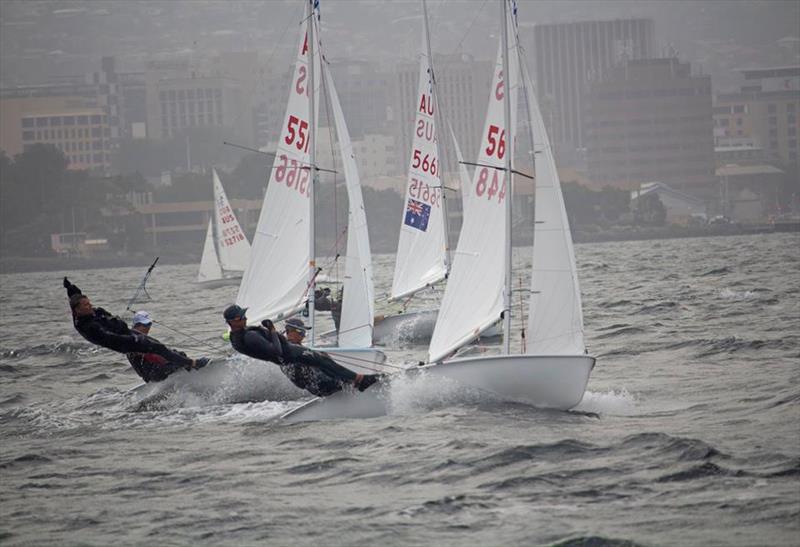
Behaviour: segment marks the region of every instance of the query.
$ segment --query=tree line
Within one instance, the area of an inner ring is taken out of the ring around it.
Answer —
[[[0,253],[4,256],[46,256],[50,254],[50,233],[85,232],[91,237],[106,238],[114,251],[129,252],[148,250],[149,240],[144,234],[145,221],[126,197],[132,192],[152,192],[154,202],[211,201],[213,196],[209,173],[186,172],[173,176],[171,186],[152,186],[138,170],[110,177],[97,177],[86,171],[68,169],[68,160],[56,147],[46,144],[35,144],[13,158],[0,151]],[[646,217],[633,218],[629,208],[630,196],[628,191],[609,189],[594,191],[575,183],[564,183],[563,187],[566,207],[574,230],[634,223],[657,225],[663,223],[663,206],[659,203],[650,204]],[[324,175],[316,191],[317,215],[317,247],[322,255],[343,252],[348,205],[343,177]],[[391,190],[378,191],[367,186],[362,189],[369,223],[371,245],[376,252],[394,251],[402,215],[402,196]],[[263,199],[268,170],[272,167],[272,155],[249,153],[242,156],[232,172],[218,172],[230,199]],[[200,252],[203,234],[199,233],[196,253]]]

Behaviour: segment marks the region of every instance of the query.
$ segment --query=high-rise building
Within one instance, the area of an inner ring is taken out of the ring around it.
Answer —
[[[584,148],[583,124],[584,96],[588,83],[602,77],[612,67],[624,61],[654,57],[655,52],[654,25],[652,19],[619,19],[608,21],[592,21],[536,25],[533,30],[533,39],[526,49],[532,53],[535,69],[535,80],[538,98],[551,140],[559,157],[568,161],[578,149]]]
[[[745,79],[745,83],[739,92],[721,94],[717,95],[713,112],[715,127],[715,134],[718,146],[729,146],[739,140],[746,140],[764,151],[767,159],[794,170],[798,168],[800,120],[800,66],[741,70]]]
[[[584,126],[589,177],[596,186],[615,186],[630,189],[638,188],[640,183],[656,181],[666,183],[674,188],[701,194],[715,183],[715,164],[710,76],[692,76],[690,65],[675,58],[633,60],[606,71],[603,79],[593,82],[586,96]]]

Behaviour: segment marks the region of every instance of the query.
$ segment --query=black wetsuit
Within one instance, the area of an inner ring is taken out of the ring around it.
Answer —
[[[186,367],[191,367],[193,361],[183,354],[171,350],[157,340],[131,330],[123,320],[111,314],[102,308],[96,307],[92,315],[82,316],[73,316],[73,323],[76,330],[87,340],[95,344],[120,353],[150,353],[158,355],[170,362]],[[64,283],[69,295],[82,294],[79,288],[71,283],[65,278]]]
[[[336,329],[338,332],[341,316],[341,300],[334,300],[327,294],[319,290],[315,292],[315,310],[322,311],[331,311],[331,315]]]
[[[159,355],[152,353],[128,353],[127,356],[129,362],[135,371],[146,383],[163,381],[172,374],[187,368],[179,363],[171,362]]]
[[[231,332],[230,341],[235,350],[256,359],[277,363],[285,375],[297,386],[319,396],[327,396],[339,391],[347,384],[352,385],[356,378],[356,373],[340,365],[325,354],[288,342],[285,337],[276,332],[260,327],[249,327]]]

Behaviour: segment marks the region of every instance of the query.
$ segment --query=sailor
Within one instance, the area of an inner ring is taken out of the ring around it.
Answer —
[[[153,353],[137,353],[131,352],[127,354],[128,360],[135,371],[146,383],[162,381],[172,374],[182,369],[186,368],[183,364],[169,361],[160,355]],[[153,322],[148,311],[138,311],[134,314],[132,330],[147,336],[149,335]],[[209,362],[207,358],[200,358],[195,361],[195,368],[200,368]],[[184,356],[183,352],[176,352]]]
[[[297,386],[317,396],[325,397],[339,391],[346,385],[352,385],[362,392],[379,379],[379,375],[358,374],[338,364],[326,354],[306,348],[299,344],[290,342],[288,336],[301,341],[307,328],[301,321],[287,324],[287,336],[279,334],[270,320],[264,320],[261,326],[246,327],[246,309],[236,305],[232,305],[225,309],[223,315],[231,330],[230,341],[235,350],[253,358],[278,364],[286,376]],[[302,336],[298,336],[297,331],[302,331]]]
[[[336,329],[338,332],[341,316],[342,306],[342,295],[335,299],[331,297],[331,289],[326,287],[323,289],[315,289],[315,310],[320,311],[330,311]]]
[[[122,319],[99,307],[93,307],[88,297],[82,293],[79,288],[64,277],[63,284],[67,291],[75,329],[87,340],[95,344],[120,353],[150,353],[158,355],[164,358],[169,362],[177,363],[187,369],[197,368],[195,361],[180,353],[171,350],[158,341],[136,331],[132,331]]]

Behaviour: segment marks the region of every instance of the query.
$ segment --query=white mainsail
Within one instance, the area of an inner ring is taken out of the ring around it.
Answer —
[[[279,320],[304,308],[307,293],[310,256],[309,250],[311,206],[309,198],[311,178],[309,147],[310,131],[317,131],[309,126],[310,95],[308,87],[308,46],[306,28],[304,24],[290,91],[290,96],[278,145],[252,247],[250,260],[238,292],[236,303],[249,309],[247,318],[253,323],[265,318]],[[314,47],[314,72],[319,73],[319,51]],[[319,85],[315,84],[314,95],[315,106],[318,101]]]
[[[371,347],[374,321],[374,291],[371,255],[366,217],[358,172],[354,156],[353,148],[336,90],[329,70],[324,66],[323,71],[332,108],[343,166],[349,203],[347,249],[342,311],[339,329],[338,343],[339,347],[364,348]]]
[[[200,266],[197,277],[197,281],[202,283],[222,279],[223,275],[222,269],[218,260],[213,238],[213,222],[211,219],[208,224]]]
[[[528,354],[559,355],[572,355],[584,353],[582,305],[571,234],[556,166],[552,150],[539,107],[532,92],[533,85],[527,70],[523,67],[522,74],[527,95],[535,142],[535,218],[531,289],[528,323]]]
[[[395,299],[410,295],[442,279],[447,275],[445,227],[442,199],[442,186],[440,178],[440,160],[435,120],[436,106],[434,96],[432,73],[427,51],[427,18],[425,16],[420,54],[419,85],[415,103],[417,107],[414,123],[414,134],[408,171],[403,214],[397,251],[391,299]]]
[[[478,337],[482,332],[499,320],[503,306],[505,247],[511,243],[506,241],[505,230],[506,209],[504,200],[512,197],[512,189],[506,187],[504,155],[513,151],[518,75],[517,49],[515,44],[508,50],[510,73],[506,80],[502,68],[502,45],[498,50],[485,124],[481,147],[469,191],[468,215],[465,215],[452,267],[429,349],[429,362],[436,362]],[[511,110],[511,131],[507,131],[504,122],[504,92],[510,92]]]
[[[229,202],[216,171],[212,169],[213,178],[214,208],[215,221],[213,225],[214,231],[215,245],[220,266],[223,272],[243,272],[246,268],[249,260],[250,246]]]

